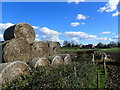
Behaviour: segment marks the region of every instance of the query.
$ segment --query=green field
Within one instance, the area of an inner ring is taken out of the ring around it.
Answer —
[[[81,51],[94,50],[106,51],[111,52],[120,52],[120,48],[113,48],[101,49],[67,49],[63,48],[65,49],[61,49],[61,51],[71,51],[72,52]]]

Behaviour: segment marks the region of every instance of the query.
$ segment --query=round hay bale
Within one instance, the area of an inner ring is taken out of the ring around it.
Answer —
[[[60,44],[57,42],[47,42],[49,49],[49,55],[51,56],[55,55],[59,55],[60,53]]]
[[[66,65],[67,64],[71,64],[72,62],[71,56],[68,54],[60,54],[59,57],[60,55],[63,59],[64,64]]]
[[[41,57],[48,58],[49,56],[49,51],[48,47],[46,43],[42,41],[37,41],[39,42],[35,42],[32,46],[33,58],[43,58]]]
[[[52,63],[50,64],[57,66],[63,65],[63,61],[62,57],[57,55],[58,56],[52,56],[50,60],[52,60]]]
[[[29,66],[24,62],[18,61],[14,61],[16,62],[2,63],[0,65],[0,86],[1,88],[2,84],[8,83],[9,84],[10,83],[20,76],[25,74],[29,74],[30,69],[31,70]]]
[[[32,67],[37,68],[39,66],[46,66],[50,65],[50,63],[48,59],[44,58],[34,58],[33,60],[29,62],[29,65]]]
[[[14,38],[22,38],[26,40],[29,44],[32,44],[34,42],[35,38],[35,32],[32,26],[26,23],[19,23],[6,29],[4,33],[4,39],[5,41],[10,40]]]
[[[28,43],[28,42],[21,39],[13,39],[11,40],[7,43],[6,44],[3,49],[3,56],[4,62],[18,61],[22,61],[27,62],[31,60],[32,51],[31,47]]]

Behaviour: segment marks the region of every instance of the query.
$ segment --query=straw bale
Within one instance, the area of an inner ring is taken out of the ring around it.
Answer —
[[[49,48],[49,55],[51,56],[55,55],[59,55],[60,53],[60,44],[58,42],[54,42],[50,41],[52,42],[47,42],[47,44]]]
[[[63,61],[62,57],[57,55],[58,56],[51,56],[50,60],[52,60],[52,63],[50,64],[57,66],[63,65]]]
[[[37,68],[39,66],[46,66],[50,65],[50,63],[48,59],[44,58],[35,58],[29,62],[29,65],[32,67]]]
[[[72,62],[71,56],[68,54],[60,54],[60,55],[62,58],[64,62],[64,64],[71,64]]]
[[[13,40],[9,40],[8,44],[7,42],[3,49],[3,56],[4,62],[18,61],[22,61],[27,62],[31,60],[32,49],[30,45],[29,46],[28,42],[21,39],[11,39]]]
[[[6,29],[4,33],[4,39],[5,41],[10,40],[14,38],[22,38],[26,40],[29,44],[32,44],[34,42],[35,38],[35,32],[32,26],[26,23],[19,23]]]
[[[44,58],[42,57],[47,58],[49,57],[49,51],[48,47],[46,43],[42,41],[38,41],[38,42],[33,43],[32,48],[33,58]]]
[[[30,69],[31,70],[29,66],[24,62],[18,61],[14,61],[16,62],[2,63],[0,65],[0,89],[2,85],[3,84],[8,83],[9,84],[13,81],[20,76],[25,74],[29,74]]]

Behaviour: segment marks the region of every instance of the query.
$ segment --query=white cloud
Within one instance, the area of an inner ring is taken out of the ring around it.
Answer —
[[[65,37],[71,39],[69,40],[74,40],[75,42],[79,42],[81,40],[90,40],[99,41],[103,41],[107,40],[107,37],[100,37],[100,38],[95,35],[91,35],[84,32],[65,32],[64,35]]]
[[[36,33],[36,37],[39,37],[38,33],[37,35]]]
[[[120,15],[120,12],[116,11],[116,12],[112,14],[112,16],[116,16]]]
[[[78,26],[82,24],[84,25],[85,23],[74,22],[73,21],[70,25],[74,27]]]
[[[117,35],[111,38],[114,39],[120,39],[120,34],[118,35]]]
[[[82,14],[78,14],[76,18],[78,19],[76,20],[84,20],[88,18],[89,16],[84,15]]]
[[[113,39],[110,38],[107,40],[111,41],[115,41]]]
[[[35,41],[42,41],[38,38],[35,38]]]
[[[39,29],[39,27],[37,26],[31,26],[35,29]]]
[[[0,34],[0,41],[4,41],[3,36],[3,34]]]
[[[78,22],[74,22],[70,24],[71,26],[75,27],[81,24]]]
[[[108,34],[112,32],[109,31],[105,31],[105,32],[100,33],[102,34]]]
[[[70,3],[75,2],[77,4],[80,2],[84,2],[86,0],[66,0]]]
[[[15,24],[9,23],[3,23],[5,24],[1,23],[0,24],[0,32],[4,32],[7,28],[14,25]]]
[[[71,41],[75,43],[76,44],[80,43],[79,42],[78,38],[74,37],[70,39],[72,40]]]
[[[116,10],[117,8],[117,6],[119,2],[119,0],[109,0],[107,4],[103,7],[102,7],[97,11],[101,12],[105,11],[106,12],[112,12]]]
[[[101,37],[96,39],[99,39],[97,40],[103,41],[107,40],[107,37]]]
[[[74,38],[76,37],[80,39],[89,39],[96,38],[98,37],[94,35],[90,35],[86,33],[82,32],[66,32],[63,34],[67,37],[73,37],[71,38],[75,37]]]
[[[63,41],[59,39],[59,35],[63,34],[56,31],[50,29],[46,27],[44,27],[39,29],[40,31],[41,36],[42,35],[41,39],[42,37],[42,40],[47,41],[56,41],[61,42]]]

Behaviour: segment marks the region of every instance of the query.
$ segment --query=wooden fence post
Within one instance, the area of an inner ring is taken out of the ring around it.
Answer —
[[[106,66],[105,57],[103,57],[103,63],[104,73],[106,77],[107,75],[107,71]]]
[[[92,61],[94,65],[95,63],[95,61],[94,54],[92,54]]]
[[[74,73],[75,77],[77,77],[76,68],[75,66],[74,68]]]

